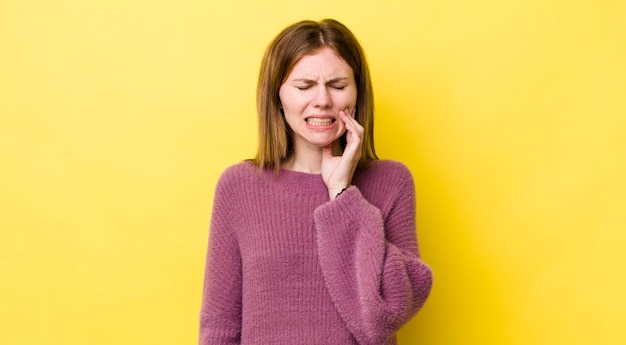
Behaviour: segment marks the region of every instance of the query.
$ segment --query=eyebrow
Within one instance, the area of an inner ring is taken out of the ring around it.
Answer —
[[[298,79],[293,79],[294,82],[300,82],[313,83],[317,83],[317,81],[311,79],[305,78],[296,78]],[[329,83],[334,83],[342,81],[349,80],[349,78],[347,77],[339,77],[331,79],[326,83],[331,84]]]

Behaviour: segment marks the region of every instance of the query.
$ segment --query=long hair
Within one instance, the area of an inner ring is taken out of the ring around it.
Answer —
[[[257,154],[252,161],[259,169],[272,168],[278,173],[281,165],[293,151],[292,133],[280,109],[279,90],[288,77],[295,64],[304,56],[313,54],[325,47],[330,47],[351,67],[357,87],[356,120],[365,128],[359,165],[366,165],[369,161],[378,159],[374,149],[373,126],[374,101],[369,70],[363,50],[356,38],[346,26],[333,19],[325,19],[318,22],[306,20],[290,25],[277,35],[267,48],[262,60],[257,89],[258,135],[259,144]],[[346,141],[345,132],[340,139],[341,149],[345,149]]]

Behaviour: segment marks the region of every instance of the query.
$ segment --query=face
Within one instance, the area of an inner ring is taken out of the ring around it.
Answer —
[[[325,47],[311,55],[304,56],[296,63],[291,72],[279,91],[279,95],[285,118],[293,133],[293,144],[296,151],[304,146],[317,149],[330,145],[337,141],[345,131],[345,126],[339,115],[339,111],[348,109],[351,113],[356,104],[357,88],[351,67],[330,48]]]

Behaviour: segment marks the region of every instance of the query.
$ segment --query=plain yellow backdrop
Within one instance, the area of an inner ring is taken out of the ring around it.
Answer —
[[[217,177],[224,168],[254,154],[256,142],[255,86],[261,55],[272,37],[285,26],[300,19],[336,18],[353,29],[368,54],[376,95],[376,142],[380,156],[404,161],[415,175],[418,197],[418,231],[423,258],[435,271],[435,285],[427,305],[399,334],[400,344],[626,344],[626,65],[626,2],[605,0],[349,1],[240,1],[2,0],[0,8],[0,344],[192,344],[197,342],[197,323],[212,196]]]

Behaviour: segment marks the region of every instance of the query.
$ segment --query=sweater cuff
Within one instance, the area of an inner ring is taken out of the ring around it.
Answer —
[[[366,200],[363,196],[358,187],[353,185],[347,189],[336,198],[318,207],[314,212],[314,219],[317,224],[321,226],[321,229],[336,229],[340,224],[347,229],[351,229],[355,231],[360,228],[359,224],[376,224],[382,222],[380,210]]]

